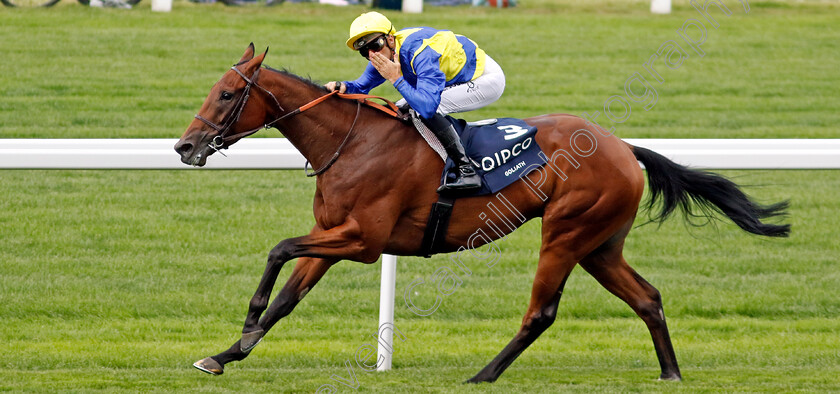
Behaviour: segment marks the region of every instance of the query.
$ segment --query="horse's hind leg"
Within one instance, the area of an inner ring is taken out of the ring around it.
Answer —
[[[661,369],[661,380],[681,380],[681,376],[667,327],[661,301],[660,293],[628,265],[622,255],[625,233],[620,238],[611,240],[582,260],[579,264],[609,291],[624,301],[640,316],[647,326],[651,334]]]
[[[499,377],[510,364],[554,322],[559,302],[565,282],[576,262],[570,259],[571,253],[556,253],[554,249],[548,249],[544,246],[540,253],[540,257],[536,275],[532,288],[532,293],[529,307],[524,317],[520,330],[507,346],[484,368],[476,375],[467,381],[468,383],[493,382]]]

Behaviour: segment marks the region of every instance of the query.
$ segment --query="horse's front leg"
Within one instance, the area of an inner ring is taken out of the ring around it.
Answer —
[[[205,372],[216,375],[223,374],[224,365],[232,361],[238,361],[247,357],[250,351],[262,338],[269,329],[279,320],[290,313],[300,301],[337,260],[332,259],[310,258],[304,258],[299,259],[290,277],[265,314],[259,322],[258,330],[243,334],[243,337],[227,350],[214,356],[206,358],[195,363],[195,367]],[[247,351],[245,348],[244,344],[248,345]],[[263,305],[262,310],[266,309]]]
[[[295,258],[304,257],[320,257],[334,262],[343,259],[359,259],[360,251],[365,249],[365,243],[361,240],[358,224],[354,221],[349,221],[342,225],[325,231],[315,228],[309,235],[287,239],[279,243],[269,254],[267,265],[256,291],[249,304],[249,308],[242,331],[241,350],[246,353],[258,344],[267,329],[259,319],[267,307],[269,298],[278,274],[285,262]],[[301,285],[293,291],[305,292],[312,286]],[[284,292],[292,284],[292,280],[304,280],[293,276],[284,288]]]
[[[362,241],[357,223],[351,221],[326,231],[316,229],[309,235],[285,240],[279,243],[269,254],[267,266],[256,291],[250,303],[243,330],[242,338],[226,351],[195,363],[195,367],[203,371],[214,374],[222,374],[225,363],[244,359],[263,337],[266,331],[281,318],[289,313],[301,299],[324,274],[329,267],[337,261],[345,258],[362,261],[374,261],[381,252],[371,248]],[[294,271],[266,314],[260,319],[262,312],[266,310],[270,294],[280,270],[286,262],[295,258],[301,258]]]

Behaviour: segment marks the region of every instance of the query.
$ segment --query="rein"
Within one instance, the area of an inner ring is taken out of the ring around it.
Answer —
[[[382,97],[363,94],[345,94],[335,90],[311,101],[296,109],[286,113],[260,127],[228,136],[233,125],[237,123],[250,96],[250,89],[254,86],[266,93],[272,98],[276,106],[281,112],[286,112],[273,93],[255,82],[261,69],[257,69],[251,78],[246,77],[237,67],[230,67],[247,83],[243,93],[233,110],[221,126],[196,113],[195,118],[201,121],[219,133],[213,139],[208,145],[212,149],[224,155],[220,149],[226,149],[227,143],[249,136],[263,129],[268,129],[276,123],[301,113],[323,102],[333,95],[343,98],[357,100],[357,108],[354,120],[340,145],[327,163],[319,169],[308,173],[309,160],[307,159],[304,169],[306,176],[310,177],[319,175],[325,172],[338,158],[353,131],[359,116],[362,103],[399,119],[403,117],[395,104]],[[385,105],[369,101],[369,99],[376,99],[384,101]]]

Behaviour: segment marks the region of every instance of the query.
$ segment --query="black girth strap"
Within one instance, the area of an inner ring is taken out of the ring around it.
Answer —
[[[455,198],[441,195],[436,203],[433,204],[427,223],[423,239],[421,243],[420,255],[429,258],[434,254],[441,251],[445,240],[452,211],[455,202]]]

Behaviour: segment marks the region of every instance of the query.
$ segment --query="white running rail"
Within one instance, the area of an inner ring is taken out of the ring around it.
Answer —
[[[725,169],[840,169],[840,139],[625,139],[628,143],[653,150],[681,164],[702,168]],[[173,148],[177,140],[173,139],[0,139],[0,169],[191,169],[182,163]],[[215,155],[209,159],[205,168],[214,169],[301,169],[306,161],[287,140],[282,138],[248,138],[240,141],[230,149],[224,151],[227,156]]]

